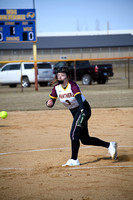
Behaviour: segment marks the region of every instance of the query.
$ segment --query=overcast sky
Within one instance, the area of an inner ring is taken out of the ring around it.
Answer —
[[[107,30],[107,23],[110,30],[122,30],[133,29],[133,0],[34,0],[35,2],[36,15],[37,25],[37,32],[67,32],[84,31]],[[0,9],[24,9],[33,8],[33,0],[0,0]]]

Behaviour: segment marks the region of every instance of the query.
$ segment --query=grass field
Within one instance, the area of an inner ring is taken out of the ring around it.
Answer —
[[[107,84],[103,85],[98,85],[95,83],[91,84],[93,85],[86,86],[82,85],[79,81],[78,83],[83,94],[89,102],[92,108],[96,108],[115,107],[132,107],[133,105],[133,84],[131,81],[130,89],[128,89],[128,80],[126,79],[110,79]],[[45,104],[45,102],[49,99],[49,95],[51,92],[52,87],[51,86],[47,87],[39,87],[37,92],[36,92],[33,84],[32,87],[23,89],[23,92],[21,92],[21,87],[19,86],[16,88],[10,88],[7,86],[0,86],[0,110],[14,111],[19,110],[44,110],[48,109]],[[59,103],[59,100],[55,105],[54,109],[64,109],[64,106]]]

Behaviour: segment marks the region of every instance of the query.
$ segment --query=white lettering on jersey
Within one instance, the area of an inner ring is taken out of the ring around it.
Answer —
[[[61,85],[59,85],[55,86],[56,92],[59,99],[68,109],[70,109],[78,107],[79,105],[73,93],[71,88],[71,84],[69,82],[67,86],[65,90]],[[84,99],[86,98],[81,97]]]

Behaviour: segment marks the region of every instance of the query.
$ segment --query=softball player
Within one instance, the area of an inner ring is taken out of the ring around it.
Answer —
[[[107,148],[113,160],[117,158],[117,143],[115,142],[106,142],[99,139],[95,137],[90,137],[88,131],[87,120],[90,118],[91,114],[91,109],[89,104],[81,92],[78,85],[73,81],[69,80],[69,73],[68,69],[69,68],[63,67],[58,70],[56,76],[58,83],[54,86],[50,95],[49,94],[50,98],[45,104],[49,107],[53,107],[55,102],[57,98],[58,97],[61,102],[62,103],[69,109],[73,117],[73,121],[72,126],[70,133],[71,143],[71,159],[70,159],[63,165],[61,166],[73,166],[80,165],[78,158],[78,153],[80,145],[80,141],[85,145],[90,145],[101,146]]]

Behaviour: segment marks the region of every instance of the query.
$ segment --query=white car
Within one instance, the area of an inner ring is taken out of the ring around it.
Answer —
[[[29,62],[24,62],[20,63],[9,63],[4,65],[0,70],[0,84],[4,85],[8,85],[11,87],[16,87],[17,85],[22,83],[22,86],[25,87],[31,87],[29,86],[33,83],[35,83],[35,76],[34,63]],[[38,71],[37,77],[39,85],[42,86],[48,85],[53,79],[54,77],[53,70],[53,66],[51,63],[43,62],[41,63],[37,63]]]

